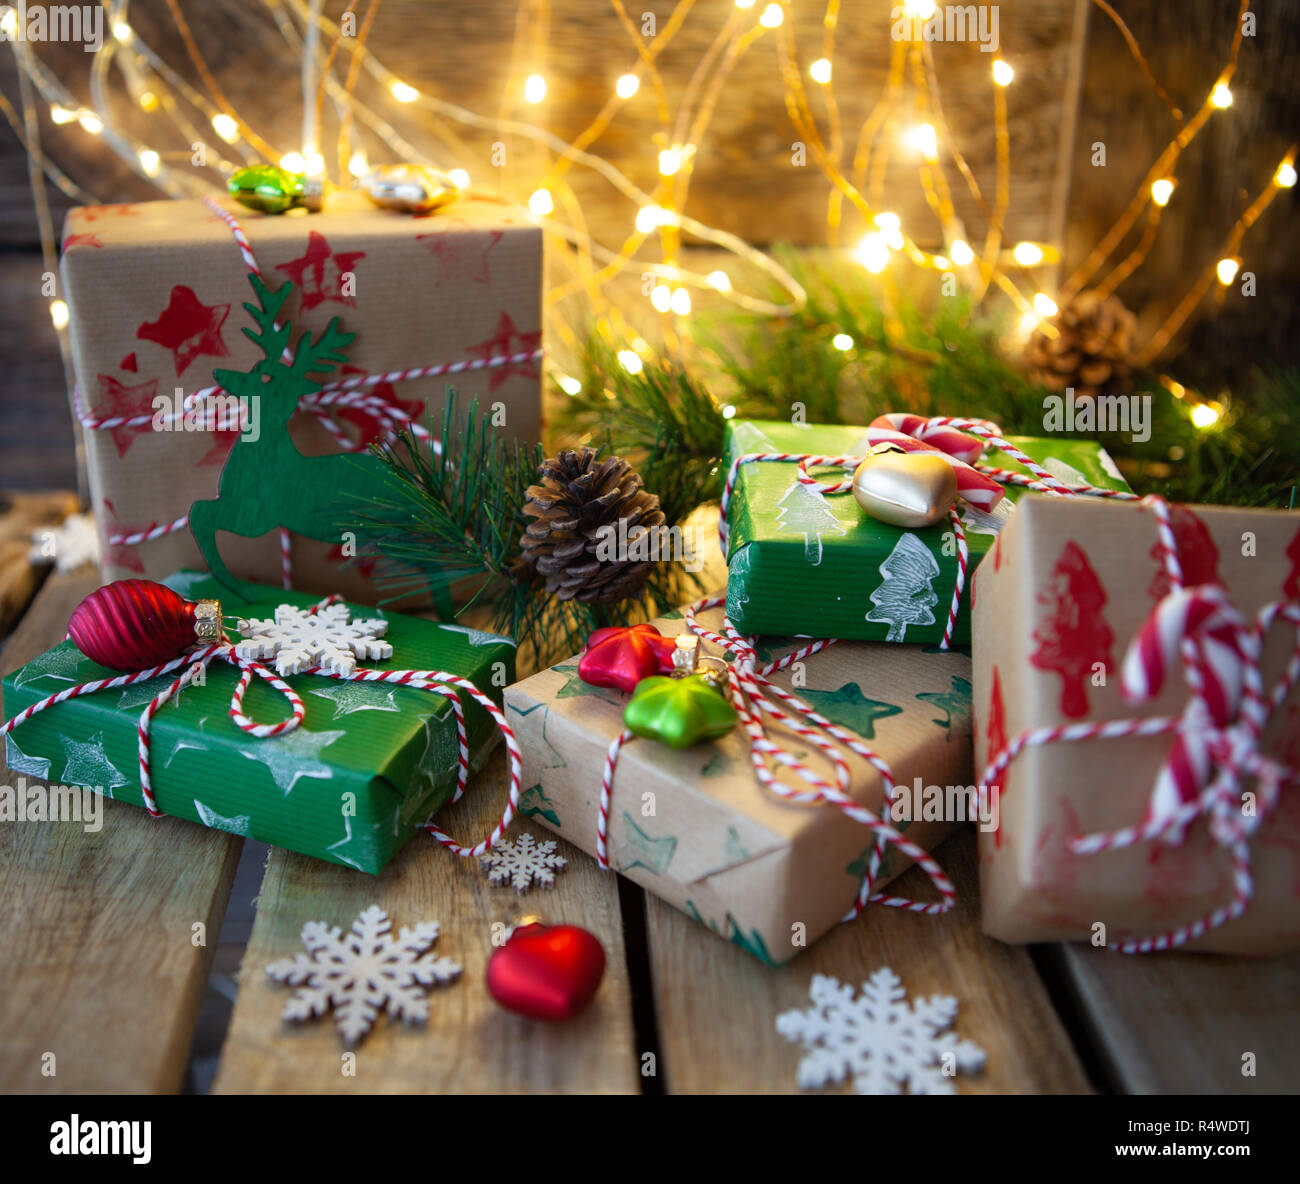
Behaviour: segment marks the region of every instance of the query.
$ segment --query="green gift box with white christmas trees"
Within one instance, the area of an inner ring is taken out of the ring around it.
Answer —
[[[739,465],[727,511],[727,617],[746,635],[799,635],[857,640],[934,644],[942,639],[958,571],[958,550],[950,521],[908,530],[867,516],[850,492],[826,495],[799,481],[795,462],[751,460]],[[767,454],[862,457],[875,442],[865,426],[815,425],[778,421],[733,421],[727,427],[726,460],[729,469],[741,457]],[[1101,444],[1081,438],[1006,437],[1063,482],[1127,491],[1128,486]],[[969,549],[969,568],[951,641],[958,645],[970,645],[969,575],[987,552],[1021,495],[1040,496],[1007,484],[997,505],[988,513],[961,498],[956,505]],[[1030,476],[1013,458],[990,446],[981,463]],[[810,474],[826,484],[851,476],[847,471],[812,468]]]
[[[239,670],[225,661],[213,660],[198,680],[156,710],[150,725],[149,765],[154,797],[161,812],[367,872],[378,873],[428,817],[451,798],[456,787],[460,748],[453,707],[447,698],[421,689],[384,682],[346,681],[305,673],[284,678],[304,702],[302,725],[279,736],[259,738],[237,728],[229,712]],[[30,717],[5,736],[10,787],[22,779],[90,788],[108,797],[143,807],[137,729],[146,706],[174,680],[178,671],[129,686],[106,689],[68,699]],[[464,677],[499,703],[503,687],[514,679],[515,646],[507,639],[460,626],[349,605],[352,621],[382,617],[392,657],[357,663],[369,669],[440,671]],[[3,678],[5,720],[12,719],[42,699],[85,682],[119,675],[84,656],[69,639]],[[183,572],[165,582],[186,599],[220,598],[226,617],[272,620],[280,604],[308,610],[320,597],[264,587],[255,602],[236,602],[206,574]],[[472,771],[481,766],[500,734],[486,710],[461,693]],[[275,724],[291,715],[286,698],[260,678],[253,678],[244,698],[244,713],[258,723]]]

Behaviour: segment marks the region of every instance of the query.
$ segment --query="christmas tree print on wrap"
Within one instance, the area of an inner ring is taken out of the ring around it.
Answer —
[[[1182,505],[1170,505],[1170,523],[1174,535],[1185,586],[1219,582],[1218,564],[1219,552],[1205,524],[1193,511]],[[1148,595],[1157,602],[1170,592],[1170,584],[1159,540],[1150,549],[1149,554],[1156,566],[1156,572],[1148,589]]]
[[[931,704],[943,714],[931,722],[943,729],[950,740],[955,729],[959,735],[969,735],[971,706],[971,683],[966,679],[952,675],[950,690],[942,692],[923,692],[916,695],[917,699]]]
[[[213,576],[239,599],[252,602],[260,598],[257,586],[237,579],[227,568],[217,545],[217,532],[226,531],[247,538],[258,538],[280,528],[327,543],[337,540],[340,507],[382,494],[385,468],[376,456],[344,454],[305,457],[292,441],[287,427],[302,398],[319,390],[322,380],[346,360],[345,349],[354,338],[341,330],[335,317],[314,341],[309,332],[301,334],[289,354],[294,331],[280,318],[294,287],[288,282],[272,293],[257,275],[248,276],[259,304],[244,304],[258,328],[243,330],[266,356],[248,372],[216,370],[213,377],[224,392],[260,404],[261,420],[259,435],[240,435],[221,472],[218,499],[193,503],[190,513],[190,530]]]
[[[1032,634],[1039,647],[1030,657],[1030,663],[1038,669],[1058,674],[1062,680],[1060,710],[1066,717],[1074,719],[1085,717],[1089,710],[1086,683],[1095,663],[1101,663],[1105,670],[1111,670],[1113,634],[1102,615],[1107,599],[1104,588],[1081,548],[1071,539],[1066,544],[1049,577],[1046,588],[1038,595],[1038,602],[1050,611]]]
[[[779,512],[776,524],[777,532],[803,533],[805,542],[805,558],[810,565],[817,566],[822,562],[823,552],[822,535],[830,533],[845,535],[845,529],[832,512],[824,496],[796,480],[777,502]]]
[[[988,742],[986,762],[991,764],[1007,747],[1006,716],[998,669],[995,664],[992,671],[990,702],[986,732]],[[1002,847],[1002,832],[999,812],[999,824],[994,833],[995,847]],[[1003,771],[999,792],[1004,795],[1007,789],[1007,770]]]
[[[931,583],[941,573],[938,564],[929,549],[913,533],[903,533],[888,557],[881,563],[879,570],[884,580],[869,597],[875,607],[866,614],[866,621],[890,625],[885,641],[903,643],[908,625],[932,625],[935,619],[932,609],[939,601]]]

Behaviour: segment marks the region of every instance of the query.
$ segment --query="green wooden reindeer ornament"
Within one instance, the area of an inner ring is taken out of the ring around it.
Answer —
[[[280,528],[327,543],[338,538],[338,513],[349,498],[371,496],[381,483],[383,464],[371,455],[342,454],[311,457],[303,455],[291,440],[288,425],[302,397],[318,390],[324,377],[347,359],[344,351],[355,336],[342,331],[335,317],[315,340],[305,331],[288,355],[293,327],[279,317],[293,289],[290,282],[271,292],[256,274],[248,276],[259,304],[244,303],[258,329],[243,329],[266,356],[248,372],[217,369],[213,378],[228,394],[260,402],[260,432],[255,439],[241,432],[221,472],[217,499],[195,502],[190,511],[190,530],[214,578],[244,601],[256,599],[256,586],[232,576],[220,554],[216,537],[219,530],[254,539]]]

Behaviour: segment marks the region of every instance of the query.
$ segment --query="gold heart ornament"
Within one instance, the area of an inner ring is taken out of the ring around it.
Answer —
[[[854,473],[852,491],[856,501],[867,514],[876,519],[903,528],[914,528],[932,525],[944,519],[954,505],[957,494],[956,476],[952,467],[940,456],[925,452],[909,452],[889,442],[875,446],[866,454]]]

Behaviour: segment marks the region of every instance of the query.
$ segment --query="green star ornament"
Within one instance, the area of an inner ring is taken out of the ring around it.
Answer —
[[[651,676],[639,682],[624,711],[624,724],[634,735],[657,740],[679,750],[707,740],[717,739],[729,733],[738,723],[736,711],[710,679],[700,674],[691,674],[685,677]]]

